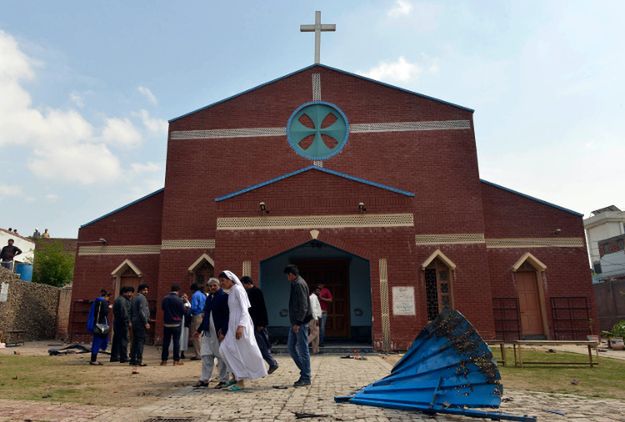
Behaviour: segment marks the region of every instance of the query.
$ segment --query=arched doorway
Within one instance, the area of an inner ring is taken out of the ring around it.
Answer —
[[[126,259],[117,267],[113,270],[111,274],[114,279],[114,297],[118,297],[122,287],[133,287],[136,293],[143,276],[141,271],[130,259]]]
[[[548,332],[544,296],[543,283],[542,285],[543,276],[546,266],[534,256],[528,252],[521,257],[513,266],[513,275],[519,301],[519,307],[521,331],[521,338],[526,339],[545,339]]]
[[[453,309],[453,281],[455,277],[455,271],[456,265],[438,249],[433,253],[423,262],[422,267],[424,275],[426,307],[428,319],[430,321],[434,320],[444,308],[448,308]]]
[[[209,279],[214,276],[214,261],[210,256],[206,254],[202,254],[188,269],[189,275],[189,284],[193,283],[197,283],[201,287],[205,286]]]
[[[328,311],[328,320],[326,326],[326,342],[354,342],[372,344],[371,331],[372,320],[371,301],[371,287],[369,261],[358,256],[318,240],[312,240],[297,247],[261,261],[259,286],[264,292],[269,318],[269,329],[273,338],[286,339],[290,325],[288,316],[289,284],[283,271],[284,267],[289,264],[297,265],[302,276],[307,282],[311,290],[318,284],[323,283],[333,293],[333,301]]]

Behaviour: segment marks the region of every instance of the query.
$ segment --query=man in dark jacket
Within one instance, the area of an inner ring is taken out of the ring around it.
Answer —
[[[9,239],[6,246],[3,247],[0,253],[0,260],[2,267],[12,270],[13,268],[13,263],[14,257],[21,254],[23,252],[18,247],[14,246],[14,239]]]
[[[150,328],[149,320],[150,316],[149,304],[146,297],[149,290],[148,284],[142,284],[138,286],[137,293],[131,301],[131,305],[130,316],[132,332],[132,340],[130,360],[130,365],[135,366],[147,366],[142,360],[143,351],[147,333]]]
[[[278,368],[278,364],[271,354],[271,346],[267,329],[268,322],[268,318],[266,306],[263,293],[260,289],[254,286],[253,281],[250,276],[242,276],[241,281],[248,295],[252,307],[248,310],[253,321],[255,338],[264,360],[269,364],[268,374],[272,374]]]
[[[307,386],[311,384],[311,374],[310,357],[308,345],[308,323],[312,318],[312,312],[309,303],[309,289],[304,279],[300,277],[298,268],[294,265],[288,265],[284,270],[290,283],[289,313],[289,317],[291,325],[288,336],[288,347],[289,353],[296,365],[300,370],[300,379],[294,383],[295,387]]]
[[[183,365],[180,361],[180,339],[182,327],[182,319],[186,312],[183,299],[179,296],[180,286],[176,284],[172,284],[170,293],[163,299],[161,306],[163,313],[163,340],[161,365],[163,366],[167,364],[170,343],[173,339],[173,365]]]
[[[203,318],[201,323],[193,337],[200,340],[200,347],[202,363],[202,370],[200,378],[195,387],[207,387],[213,372],[214,362],[215,358],[217,359],[219,368],[219,382],[215,388],[219,389],[227,386],[228,380],[228,373],[226,365],[219,352],[219,346],[226,334],[228,329],[229,312],[228,303],[228,296],[220,287],[219,279],[212,278],[207,282],[208,296],[205,302]]]
[[[115,300],[113,305],[114,327],[110,361],[124,363],[128,361],[128,337],[130,322],[130,313],[131,299],[134,292],[134,287],[126,286],[121,289],[120,294]]]

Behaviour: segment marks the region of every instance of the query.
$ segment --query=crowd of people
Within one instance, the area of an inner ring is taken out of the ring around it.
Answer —
[[[173,284],[168,295],[162,299],[163,330],[161,358],[160,365],[167,366],[171,352],[173,365],[184,365],[181,360],[191,338],[193,353],[190,360],[201,360],[201,373],[195,388],[208,387],[217,362],[218,381],[214,388],[239,391],[245,388],[245,381],[261,378],[276,371],[280,365],[272,355],[268,329],[268,315],[263,293],[247,275],[239,279],[235,273],[225,270],[216,278],[210,278],[204,287],[193,282],[191,298],[182,292],[179,284]],[[133,287],[123,287],[112,305],[109,304],[110,294],[105,289],[91,305],[87,328],[93,335],[90,364],[99,366],[98,353],[107,349],[110,330],[108,321],[109,307],[113,312],[113,333],[110,362],[130,363],[136,373],[138,367],[147,365],[143,362],[143,351],[147,332],[150,328],[150,313],[147,297],[149,286],[142,283],[135,292]],[[324,340],[328,306],[332,301],[332,295],[324,285],[318,285],[311,294],[306,282],[300,275],[297,266],[288,264],[283,271],[290,284],[288,350],[291,357],[300,371],[300,377],[293,385],[297,387],[311,385],[310,344],[313,353],[319,353],[319,346]],[[130,337],[132,338],[129,355],[128,346]]]

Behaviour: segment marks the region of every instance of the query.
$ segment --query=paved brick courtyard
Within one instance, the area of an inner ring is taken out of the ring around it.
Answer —
[[[342,421],[461,421],[473,419],[460,417],[442,416],[431,417],[422,414],[346,404],[336,404],[332,398],[336,395],[345,394],[385,375],[390,371],[391,365],[379,356],[369,356],[367,361],[342,359],[338,356],[324,355],[313,357],[313,385],[309,388],[296,389],[289,386],[297,377],[296,369],[288,357],[281,354],[278,358],[281,366],[277,372],[266,378],[252,383],[247,391],[235,393],[210,389],[195,389],[191,386],[197,378],[189,378],[188,386],[174,387],[169,393],[143,404],[137,402],[133,408],[125,407],[121,408],[40,402],[0,400],[0,421],[108,421],[141,422],[154,418],[186,418],[190,421],[293,421],[303,413],[312,413],[316,415],[301,420]],[[576,396],[541,393],[531,393],[506,390],[502,410],[519,415],[530,414],[538,417],[542,421],[625,421],[624,402],[613,400],[592,400]],[[196,365],[199,372],[199,362],[187,362],[184,368]],[[143,370],[158,371],[165,368],[150,367]]]

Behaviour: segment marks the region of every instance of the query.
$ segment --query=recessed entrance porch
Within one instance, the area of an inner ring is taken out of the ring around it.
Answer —
[[[260,265],[260,276],[259,285],[265,296],[269,319],[269,329],[273,339],[280,340],[286,339],[289,327],[288,309],[289,291],[290,287],[283,270],[286,265],[294,264],[299,267],[301,275],[307,282],[311,290],[318,284],[323,283],[332,292],[333,300],[329,307],[326,328],[326,342],[372,343],[371,328],[372,323],[371,290],[369,261],[360,257],[317,240],[312,240],[299,246],[262,261]]]

